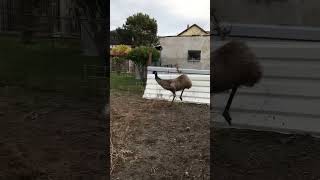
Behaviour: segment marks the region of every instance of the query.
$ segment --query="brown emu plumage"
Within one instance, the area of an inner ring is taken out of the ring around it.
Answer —
[[[182,95],[185,89],[189,89],[192,87],[192,83],[188,76],[184,74],[174,79],[169,79],[165,80],[158,77],[158,75],[156,71],[154,71],[153,74],[155,74],[155,79],[159,85],[163,88],[172,92],[173,94],[173,98],[172,102],[173,102],[176,96],[175,92],[177,91],[181,91],[182,89],[182,92],[180,96],[181,102],[182,100]]]
[[[238,87],[242,86],[246,86],[251,87],[258,83],[262,76],[262,68],[257,60],[255,55],[250,49],[244,42],[236,41],[231,41],[226,44],[211,53],[213,75],[211,93],[219,93],[227,90],[232,89],[227,105],[224,111],[223,115],[229,124],[231,125],[231,118],[228,112],[234,95]]]

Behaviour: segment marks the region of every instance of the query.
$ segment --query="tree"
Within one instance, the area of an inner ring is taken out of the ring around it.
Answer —
[[[111,51],[111,53],[114,57],[111,59],[116,63],[117,69],[117,73],[120,74],[120,67],[121,63],[128,59],[127,57],[129,53],[131,50],[131,48],[129,46],[125,45],[118,45],[114,47]]]
[[[115,31],[117,30],[114,30],[110,31],[110,45],[120,44],[120,39],[119,34]]]
[[[156,43],[158,42],[157,33],[157,21],[153,18],[146,14],[141,13],[137,13],[127,18],[125,23],[122,28],[118,28],[117,31],[124,41],[131,41],[133,45],[138,46],[151,46]]]
[[[128,59],[132,60],[137,66],[139,70],[140,76],[143,81],[145,80],[145,68],[147,64],[150,54],[151,52],[152,58],[152,62],[156,62],[159,60],[160,54],[155,48],[145,47],[147,46],[142,46],[135,48],[131,51],[130,51],[128,55]]]
[[[121,28],[117,28],[116,31],[120,37],[120,41],[129,44],[139,48],[137,48],[131,51],[128,56],[132,61],[134,61],[139,71],[141,79],[145,81],[145,69],[149,57],[152,57],[152,61],[157,61],[160,55],[158,51],[151,47],[158,43],[157,30],[158,26],[157,25],[157,21],[153,18],[146,14],[141,13],[137,13],[127,18],[125,24]]]
[[[131,33],[131,32],[128,31],[122,28],[118,28],[115,30],[119,39],[119,42],[122,44],[133,45],[133,37]]]

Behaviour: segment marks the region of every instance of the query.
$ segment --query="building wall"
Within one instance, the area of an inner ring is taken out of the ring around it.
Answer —
[[[199,35],[206,35],[206,33],[205,33],[201,30],[195,26],[193,26],[185,32],[180,35],[180,36],[184,36]]]
[[[306,26],[320,26],[320,1],[316,0],[240,0],[215,0],[213,7],[216,11],[218,17],[220,17],[222,21],[238,23],[260,24],[281,25]]]
[[[210,70],[210,36],[175,36],[173,37],[160,37],[160,43],[162,47],[161,56],[161,66],[178,64],[180,68],[185,68],[205,70]],[[200,62],[188,62],[188,50],[201,50],[201,58]]]

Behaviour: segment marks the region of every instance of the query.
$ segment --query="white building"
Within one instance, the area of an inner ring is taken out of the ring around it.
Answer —
[[[210,37],[209,32],[204,30],[200,27],[198,25],[194,24],[176,36],[164,36],[159,38],[160,44],[162,47],[160,64],[163,66],[173,66],[176,64],[178,64],[180,68],[208,70],[210,69]]]

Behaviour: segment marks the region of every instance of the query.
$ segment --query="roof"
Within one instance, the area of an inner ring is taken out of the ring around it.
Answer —
[[[259,38],[269,39],[288,40],[312,41],[320,41],[320,28],[316,27],[296,26],[274,25],[249,24],[226,23],[222,23],[227,26],[232,25],[232,29],[230,35],[230,36],[235,37]],[[216,35],[214,32],[212,35]]]
[[[196,24],[194,24],[192,25],[183,31],[178,34],[177,36],[179,36],[186,32],[193,27],[196,27],[206,34],[208,34],[208,31],[206,31]]]
[[[172,37],[179,38],[183,38],[198,37],[204,37],[208,36],[208,37],[212,35],[208,34],[205,34],[207,35],[199,35],[185,36],[170,35],[168,36],[158,36],[158,38],[167,38]]]

